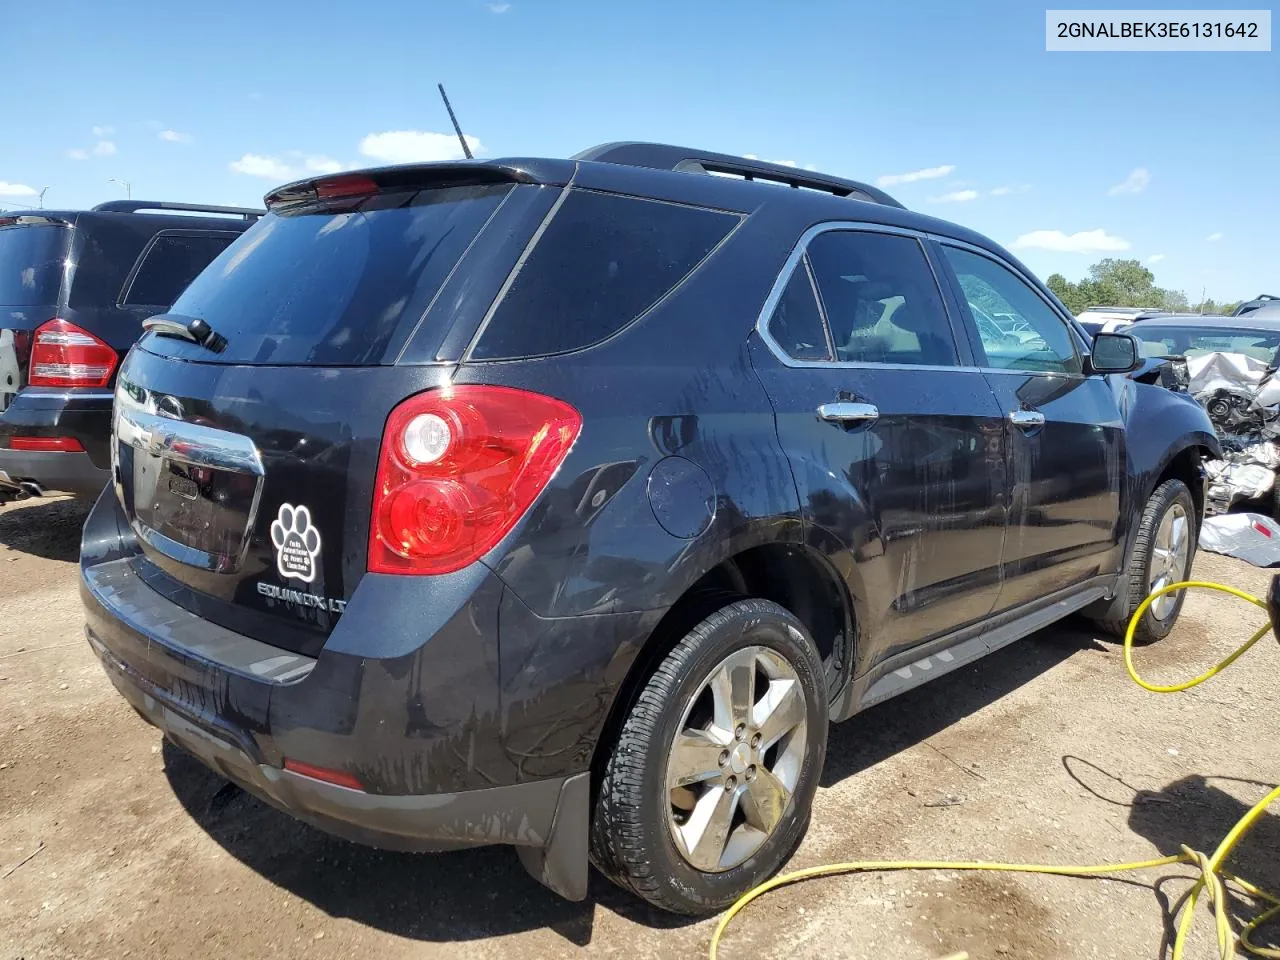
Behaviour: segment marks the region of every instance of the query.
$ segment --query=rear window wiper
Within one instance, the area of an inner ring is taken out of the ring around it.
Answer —
[[[187,340],[204,347],[215,353],[221,353],[227,345],[227,339],[219,334],[203,319],[169,314],[153,316],[144,320],[142,325],[144,332],[153,332],[160,336],[169,336]]]

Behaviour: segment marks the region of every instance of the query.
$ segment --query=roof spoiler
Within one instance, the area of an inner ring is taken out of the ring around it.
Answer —
[[[130,213],[146,210],[178,211],[192,213],[231,215],[239,216],[247,220],[260,218],[266,214],[266,210],[249,208],[162,201],[148,201],[118,200],[101,203],[91,209],[95,212],[107,212]]]
[[[486,161],[468,160],[396,165],[328,174],[292,182],[276,188],[263,198],[268,209],[323,199],[362,195],[387,190],[514,183],[564,185],[567,181],[563,170],[540,169],[546,165],[542,161],[506,160]]]
[[[572,160],[605,162],[673,171],[733,175],[749,180],[762,180],[798,188],[806,188],[905,209],[903,205],[884,191],[867,184],[814,171],[802,170],[793,167],[704,150],[664,144],[640,142],[614,142],[594,146],[575,155]]]

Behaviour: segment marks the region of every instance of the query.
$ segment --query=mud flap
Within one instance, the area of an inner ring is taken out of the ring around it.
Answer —
[[[580,901],[586,899],[588,882],[588,844],[590,813],[590,774],[584,773],[567,778],[563,783],[550,832],[544,847],[520,846],[516,848],[522,864],[533,877],[559,895],[569,900]]]

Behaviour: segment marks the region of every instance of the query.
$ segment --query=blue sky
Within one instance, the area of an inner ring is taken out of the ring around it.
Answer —
[[[1226,300],[1280,291],[1280,53],[1045,53],[1044,6],[1024,2],[898,2],[882,4],[804,0],[607,3],[572,0],[419,0],[413,3],[225,2],[209,5],[68,0],[52,8],[17,0],[3,12],[5,97],[0,100],[0,207],[35,206],[31,191],[48,185],[47,207],[79,207],[124,195],[110,177],[131,181],[135,197],[255,205],[272,185],[308,172],[398,160],[451,158],[458,149],[434,85],[444,81],[464,128],[486,155],[564,155],[615,138],[660,140],[767,158],[881,183],[908,206],[971,226],[1015,250],[1041,277],[1057,271],[1075,280],[1102,256],[1137,257],[1150,264],[1160,285]]]

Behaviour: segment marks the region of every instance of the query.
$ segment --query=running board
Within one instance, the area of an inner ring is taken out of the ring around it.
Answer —
[[[952,644],[894,669],[891,662],[883,667],[886,672],[872,683],[856,705],[858,711],[882,702],[955,670],[1042,629],[1070,615],[1107,596],[1107,590],[1102,587],[1094,587],[1048,605],[1000,626]]]

